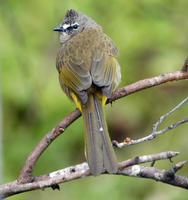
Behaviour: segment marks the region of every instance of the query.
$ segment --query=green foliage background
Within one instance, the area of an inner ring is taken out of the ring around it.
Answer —
[[[0,0],[0,20],[1,74],[3,105],[3,183],[15,180],[28,155],[42,137],[64,117],[72,111],[75,107],[61,91],[55,66],[55,58],[59,45],[58,34],[52,31],[54,27],[60,24],[67,9],[73,8],[87,14],[97,21],[103,28],[104,32],[110,36],[118,47],[120,54],[118,59],[122,69],[122,80],[120,87],[145,78],[171,71],[180,70],[188,53],[188,0],[182,0],[113,0],[84,0],[80,1],[72,0],[55,0],[51,1],[37,0],[30,1],[24,0]],[[34,191],[10,197],[11,200],[50,199],[83,200],[88,199],[147,200],[163,199],[168,200],[183,200],[188,198],[188,192],[181,189],[148,180],[117,176],[109,176],[103,175],[99,177],[91,177],[74,181],[61,185],[61,191],[53,191],[49,189],[42,191]],[[175,83],[170,83],[134,94],[115,102],[112,107],[108,105],[105,110],[112,139],[120,141],[126,137],[139,138],[151,132],[152,125],[158,118],[180,102],[188,93],[187,81],[180,81]],[[39,175],[85,161],[82,118],[80,118],[66,130],[66,132],[53,143],[40,158],[33,174]],[[118,160],[124,160],[134,156],[155,153],[170,150],[182,152],[174,161],[187,160],[187,141],[187,126],[186,124],[150,142],[117,150]],[[162,128],[178,120],[185,118],[188,113],[188,105],[186,105],[172,115],[162,126]],[[168,161],[161,161],[156,163],[156,167],[168,169],[173,165]],[[187,176],[188,169],[185,165],[179,174]]]

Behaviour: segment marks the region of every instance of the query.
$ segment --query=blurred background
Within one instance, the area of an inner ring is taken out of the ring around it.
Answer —
[[[102,26],[105,33],[109,35],[117,46],[120,53],[118,59],[121,66],[122,76],[122,81],[119,87],[129,84],[142,79],[168,72],[180,70],[188,53],[188,11],[188,0],[153,0],[134,1],[122,0],[84,0],[80,1],[72,0],[55,0],[51,1],[37,0],[30,1],[20,0],[0,0],[0,85],[2,97],[3,137],[0,142],[3,153],[0,163],[3,169],[3,177],[1,182],[5,183],[16,179],[28,155],[44,135],[50,130],[62,119],[76,107],[74,106],[62,92],[58,80],[58,76],[55,66],[56,55],[59,47],[59,38],[57,33],[51,30],[61,23],[67,9],[73,8],[90,16]],[[121,200],[125,199],[130,200],[184,200],[188,198],[188,192],[182,189],[149,180],[118,176],[103,175],[99,177],[89,177],[60,185],[61,191],[53,191],[49,188],[44,191],[39,190],[13,196],[9,200],[29,200],[36,199],[41,200],[56,199],[77,200],[96,199]],[[188,81],[178,81],[142,91],[119,100],[114,103],[105,107],[107,121],[111,138],[120,141],[127,137],[134,139],[142,137],[150,133],[153,125],[161,115],[166,113],[186,97],[188,93]],[[84,143],[82,118],[80,118],[67,129],[65,133],[55,140],[40,158],[36,165],[34,172],[36,176],[79,163],[84,161]],[[115,150],[119,161],[136,156],[171,150],[181,152],[179,157],[172,159],[176,162],[188,159],[187,153],[188,149],[187,142],[188,125],[185,124],[151,141],[122,149]],[[179,120],[186,118],[188,114],[188,105],[186,104],[172,115],[160,126],[163,128]],[[170,169],[173,164],[166,160],[157,162],[155,166],[162,169]],[[188,177],[188,164],[177,174]]]

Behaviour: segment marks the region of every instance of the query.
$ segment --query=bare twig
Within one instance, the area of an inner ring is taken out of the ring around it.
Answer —
[[[188,178],[187,178],[174,174],[173,178],[170,178],[170,179],[166,176],[167,170],[160,170],[153,167],[147,167],[138,165],[134,165],[132,166],[124,169],[118,174],[129,176],[144,178],[148,178],[151,179],[168,184],[172,185],[186,189],[188,189]]]
[[[40,156],[45,150],[59,135],[63,133],[68,126],[78,118],[81,116],[80,110],[76,109],[61,121],[57,126],[47,133],[44,137],[38,144],[31,153],[27,159],[20,173],[18,180],[0,186],[0,198],[7,197],[19,193],[31,190],[39,189],[43,189],[46,187],[51,187],[54,189],[59,189],[58,183],[60,183],[69,181],[90,175],[90,171],[86,162],[78,165],[69,167],[55,172],[37,177],[33,177],[32,172],[36,162]],[[149,178],[157,180],[181,187],[187,188],[188,179],[180,176],[174,175],[174,179],[169,180],[165,179],[165,176],[158,178],[158,174],[160,175],[167,172],[165,171],[156,169],[152,167],[146,167],[135,165],[141,163],[150,162],[154,163],[156,160],[165,159],[169,159],[174,156],[178,154],[177,152],[164,152],[159,154],[136,157],[123,162],[119,163],[119,171],[117,174],[132,176]],[[133,93],[150,87],[155,86],[171,81],[179,80],[188,79],[188,71],[182,70],[183,71],[172,72],[164,74],[154,77],[148,79],[142,80],[119,89],[115,91],[111,99],[109,99],[107,103],[111,103],[111,102],[128,95]],[[173,126],[175,127],[187,121],[185,120],[178,122]]]
[[[166,171],[164,175],[169,179],[173,179],[176,172],[179,170],[185,165],[186,161],[181,161],[183,162],[180,162],[174,165],[171,169]]]
[[[159,120],[153,125],[153,132],[147,136],[136,140],[130,140],[132,139],[126,140],[122,141],[124,142],[119,143],[116,141],[112,141],[113,145],[116,147],[121,148],[127,146],[136,144],[151,140],[153,139],[157,136],[165,133],[170,130],[171,130],[184,123],[188,122],[188,118],[185,119],[177,122],[169,126],[168,127],[161,130],[157,131],[158,126],[164,121],[164,119],[187,102],[188,102],[188,97],[187,97],[179,104],[167,113],[165,115],[161,116]]]
[[[108,101],[110,103],[116,100],[131,94],[142,90],[145,89],[155,86],[157,86],[164,83],[172,81],[182,80],[184,79],[188,79],[188,71],[177,71],[175,72],[171,72],[163,74],[150,78],[138,81],[134,83],[119,89],[114,92],[112,96]]]
[[[187,97],[175,107],[167,113],[165,115],[161,116],[159,120],[153,125],[153,133],[157,133],[157,129],[159,125],[163,122],[166,117],[167,117],[172,113],[178,109],[184,104],[187,102],[188,102],[188,97]],[[183,121],[178,122],[171,126],[173,127],[171,128],[169,128],[170,126],[167,128],[168,130],[174,128],[175,128],[180,124],[186,122],[186,120],[181,120]],[[165,131],[166,133],[165,129],[162,130],[158,132],[160,132],[163,131],[161,132]],[[162,133],[158,133],[160,134]]]
[[[69,167],[44,175],[37,177],[36,176],[34,181],[30,183],[21,184],[16,181],[6,184],[0,186],[0,191],[1,197],[6,197],[11,196],[15,194],[24,192],[32,190],[40,189],[44,190],[44,188],[59,184],[60,183],[71,181],[79,178],[83,178],[91,175],[88,165],[85,161],[84,163]],[[167,151],[169,152],[164,152],[157,154],[155,154],[140,156],[119,163],[119,172],[116,174],[121,175],[134,176],[138,177],[149,178],[156,180],[155,173],[163,172],[163,173],[167,171],[152,168],[152,172],[151,169],[147,175],[147,173],[146,169],[145,171],[145,167],[136,165],[137,164],[145,163],[163,159],[168,159],[178,155],[178,152],[177,152]],[[177,186],[181,187],[185,187],[185,185],[178,183]],[[144,169],[144,174],[142,177],[141,173]],[[164,177],[163,179],[159,180],[160,181],[164,182],[165,181]],[[184,179],[187,181],[188,183],[188,179]]]
[[[79,110],[77,109],[76,109],[63,119],[59,124],[45,135],[31,153],[28,157],[21,172],[20,173],[18,180],[18,182],[23,183],[28,182],[32,182],[34,178],[33,177],[32,173],[34,166],[36,162],[40,156],[45,150],[53,141],[55,139],[61,134],[65,131],[66,128],[78,118],[81,114]]]
[[[44,137],[38,144],[30,154],[25,163],[20,173],[18,180],[19,183],[23,183],[30,182],[34,179],[33,178],[32,172],[35,165],[35,164],[40,156],[45,150],[59,135],[63,133],[68,126],[78,118],[81,116],[80,110],[76,109],[61,121],[58,125],[45,135]],[[188,72],[182,71],[177,71],[175,72],[171,72],[154,77],[142,80],[119,89],[114,92],[111,99],[109,99],[107,103],[111,103],[111,102],[141,90],[155,86],[171,81],[176,81],[186,79],[188,79]]]
[[[171,159],[171,158],[176,156],[180,153],[178,152],[169,151],[167,152],[163,152],[156,154],[147,155],[141,156],[137,156],[134,158],[129,159],[129,160],[124,161],[120,163],[119,164],[119,168],[120,168],[124,167],[123,168],[134,165],[139,164],[145,163],[148,162],[153,162],[158,160]]]

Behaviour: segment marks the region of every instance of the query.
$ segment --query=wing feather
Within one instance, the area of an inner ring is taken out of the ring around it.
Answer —
[[[75,36],[65,44],[61,48],[57,57],[56,66],[60,74],[60,82],[64,91],[70,98],[70,93],[69,89],[78,95],[78,96],[83,103],[86,103],[88,98],[87,94],[87,90],[94,84],[100,88],[102,88],[103,93],[106,97],[110,97],[113,91],[119,82],[120,78],[120,72],[119,65],[115,57],[118,55],[118,51],[116,47],[110,38],[98,29],[89,29]]]

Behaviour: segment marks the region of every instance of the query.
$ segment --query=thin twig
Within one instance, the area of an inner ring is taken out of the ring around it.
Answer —
[[[184,123],[188,122],[188,118],[185,119],[177,122],[169,126],[168,127],[161,130],[157,131],[158,126],[162,123],[164,119],[187,102],[188,102],[188,97],[187,97],[179,104],[167,113],[165,115],[161,116],[159,120],[153,125],[153,132],[147,136],[144,137],[136,140],[130,140],[132,139],[126,140],[122,141],[124,142],[119,143],[116,141],[115,140],[113,141],[112,142],[115,147],[121,148],[127,146],[136,144],[151,140],[155,138],[157,136],[166,133],[166,132],[175,128]]]
[[[157,129],[159,125],[163,122],[166,117],[167,117],[172,113],[178,109],[184,104],[188,101],[188,97],[187,97],[175,107],[167,113],[165,115],[161,116],[159,120],[153,125],[153,133],[157,132]],[[184,123],[183,121],[182,123]]]
[[[181,161],[183,162],[180,162],[174,165],[171,169],[166,171],[164,175],[166,176],[166,178],[170,179],[174,179],[175,173],[179,170],[185,165],[186,161]]]
[[[134,165],[139,164],[150,162],[153,162],[158,160],[171,159],[171,158],[176,156],[180,153],[178,152],[169,151],[167,152],[163,152],[156,154],[147,155],[141,156],[137,156],[134,158],[132,158],[128,160],[124,161],[120,163],[119,164],[119,168],[120,168],[124,167],[123,168]]]

